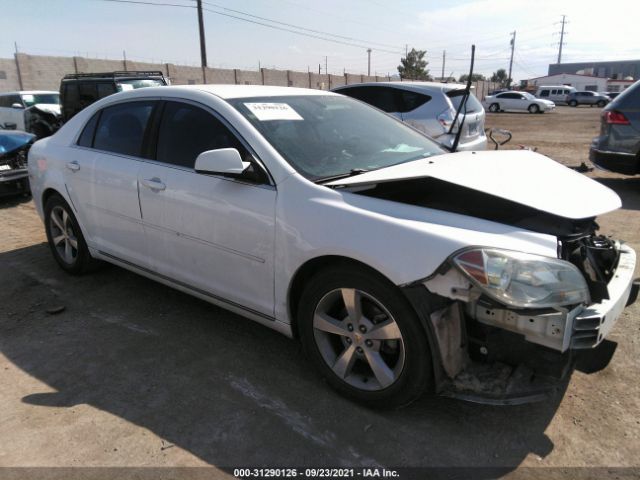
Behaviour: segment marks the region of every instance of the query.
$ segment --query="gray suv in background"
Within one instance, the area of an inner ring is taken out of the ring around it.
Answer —
[[[601,117],[601,126],[600,135],[594,139],[590,148],[590,160],[595,166],[611,171],[631,175],[640,174],[640,81],[638,81],[614,99],[603,111]]]
[[[451,130],[452,123],[465,93],[465,85],[428,82],[379,82],[349,85],[336,88],[332,91],[360,100],[378,108],[396,117],[432,138],[446,148],[451,148],[457,131],[457,127],[466,115],[457,151],[485,150],[487,141],[484,131],[485,111],[478,99],[471,93],[467,101],[465,111],[461,111],[456,126]]]
[[[611,99],[607,96],[596,92],[588,91],[578,91],[570,93],[566,98],[566,101],[569,106],[576,107],[579,105],[588,105],[592,106],[595,105],[599,107],[603,107],[609,103]]]

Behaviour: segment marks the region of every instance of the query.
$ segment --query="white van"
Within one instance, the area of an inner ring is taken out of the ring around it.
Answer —
[[[575,92],[577,90],[575,88],[570,86],[564,85],[558,85],[554,86],[539,86],[535,96],[542,99],[550,100],[556,103],[566,103],[566,97],[571,93]]]

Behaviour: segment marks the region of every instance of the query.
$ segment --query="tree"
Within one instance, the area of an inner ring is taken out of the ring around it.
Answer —
[[[487,79],[481,74],[472,74],[471,80],[472,82],[483,81]],[[468,81],[468,74],[464,74],[460,76],[459,81],[459,82],[463,83]]]
[[[505,69],[498,69],[497,71],[493,73],[492,78],[491,76],[490,81],[498,83],[503,87],[511,83],[511,79],[508,79],[507,73]]]
[[[412,49],[408,53],[406,57],[401,58],[401,65],[398,66],[398,71],[401,78],[415,80],[432,80],[426,67],[428,63],[424,58],[427,51]]]

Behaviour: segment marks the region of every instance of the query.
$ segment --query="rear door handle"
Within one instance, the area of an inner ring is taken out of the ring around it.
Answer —
[[[154,191],[161,191],[166,189],[166,186],[159,178],[156,177],[149,179],[143,179],[141,182],[144,186]]]
[[[77,161],[74,161],[66,163],[66,166],[69,170],[74,171],[78,171],[80,168],[80,166]]]

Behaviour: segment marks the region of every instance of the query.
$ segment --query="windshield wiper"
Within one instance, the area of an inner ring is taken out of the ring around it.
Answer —
[[[357,175],[368,172],[370,170],[358,168],[353,168],[349,172],[337,175],[319,178],[313,182],[317,184],[321,184],[335,180],[351,177]]]

